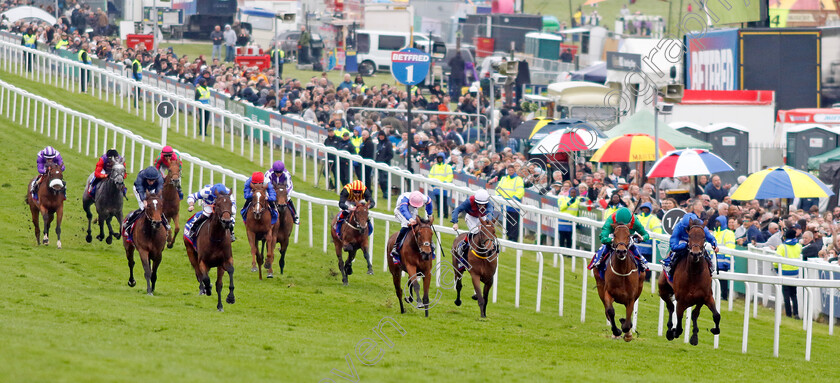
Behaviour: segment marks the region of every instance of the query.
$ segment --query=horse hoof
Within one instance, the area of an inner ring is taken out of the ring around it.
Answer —
[[[97,235],[96,238],[98,241],[102,241],[105,238],[104,235]]]
[[[347,281],[343,281],[343,286],[349,286],[349,283]]]
[[[272,267],[271,263],[267,262],[262,266],[267,270],[270,270]]]
[[[91,243],[93,238],[92,237],[90,234],[88,234],[85,239],[87,243]]]
[[[258,270],[257,266],[252,266],[251,271],[252,272],[257,272]]]
[[[168,245],[167,243],[167,248],[170,249],[172,249],[174,245],[174,243],[169,243]]]
[[[714,335],[719,335],[720,333],[720,329],[718,328],[714,328],[710,329],[710,332]]]
[[[269,272],[269,274],[268,272],[266,278],[271,279],[273,278],[273,273]]]
[[[345,272],[348,276],[353,274],[353,270],[351,266],[348,264],[345,268]]]
[[[147,295],[150,296],[154,296],[153,292],[147,292]]]
[[[695,335],[694,335],[690,338],[689,343],[693,346],[697,346],[698,344],[698,337]]]
[[[223,307],[219,307],[217,308],[218,312],[224,312],[224,311]]]
[[[235,297],[233,296],[229,296],[226,298],[226,302],[229,304],[234,304],[235,302]]]
[[[671,341],[675,338],[674,333],[674,331],[669,329],[666,333],[666,336],[667,340]]]
[[[61,249],[62,247],[61,241],[59,239],[56,244],[57,249]]]
[[[622,333],[621,330],[617,329],[613,329],[615,330],[612,330],[613,335],[617,337],[621,336]]]
[[[121,237],[121,233],[119,232],[116,233],[114,233],[113,236],[115,239],[120,239]]]
[[[412,298],[409,296],[403,298],[406,303],[411,304],[413,302],[413,298]]]
[[[416,308],[420,309],[424,309],[425,307],[425,305],[423,303],[419,302],[417,302]],[[427,315],[428,317],[428,314]]]
[[[621,339],[621,336],[614,336],[616,335],[612,336],[613,341],[614,340],[618,340]]]
[[[472,295],[471,299],[472,297],[472,299],[477,301],[478,300],[478,296],[475,294],[473,295]]]
[[[374,274],[372,268],[368,268],[367,273],[368,275],[372,275]]]
[[[113,241],[113,237],[112,236],[108,236],[105,240],[106,244],[111,245]]]
[[[462,302],[461,301],[460,299],[456,300],[454,302],[456,306],[460,306]]]
[[[131,278],[128,282],[128,286],[131,287],[135,287],[136,285],[136,281],[132,279]]]
[[[626,333],[623,338],[625,341],[626,342],[631,342],[633,339],[632,335],[630,333]]]

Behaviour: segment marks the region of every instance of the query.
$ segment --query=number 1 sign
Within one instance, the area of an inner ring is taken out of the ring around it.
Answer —
[[[391,53],[391,70],[392,74],[397,81],[403,84],[411,86],[421,83],[425,78],[428,72],[431,62],[431,57],[426,53],[420,50],[413,48],[407,48],[393,53]]]

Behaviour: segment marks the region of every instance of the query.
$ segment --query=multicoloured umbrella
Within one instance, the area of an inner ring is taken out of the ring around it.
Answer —
[[[723,172],[734,171],[734,169],[725,161],[716,155],[704,149],[686,149],[682,150],[678,150],[668,153],[657,162],[653,166],[646,176],[651,177],[674,177],[700,175],[713,174]]]
[[[732,196],[733,200],[772,199],[777,198],[815,198],[828,197],[834,194],[823,182],[811,174],[786,166],[782,166],[767,169],[754,173],[748,177],[744,183],[739,186]]]
[[[572,128],[566,128],[566,129],[555,131],[549,134],[542,139],[530,150],[529,154],[546,154],[564,153],[597,149],[604,145],[605,141],[595,133],[589,130]]]
[[[594,162],[633,162],[654,161],[656,157],[654,138],[646,134],[627,134],[609,139],[604,145],[599,148],[590,160]],[[673,146],[665,140],[660,138],[659,143],[660,156],[664,156],[667,152],[675,150]]]
[[[511,138],[522,139],[529,139],[537,132],[542,128],[554,120],[550,118],[536,118],[531,120],[522,122],[519,126],[513,129],[513,132],[511,132]]]

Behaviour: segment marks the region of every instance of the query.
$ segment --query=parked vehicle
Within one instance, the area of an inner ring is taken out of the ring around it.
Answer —
[[[357,59],[359,63],[359,73],[368,76],[372,75],[378,70],[390,70],[391,62],[391,53],[409,47],[409,33],[359,30],[356,33],[356,41]],[[441,38],[433,35],[431,40],[433,58],[437,57],[442,58],[446,56],[446,46]],[[416,32],[413,36],[415,48],[428,52],[430,42],[428,36]]]

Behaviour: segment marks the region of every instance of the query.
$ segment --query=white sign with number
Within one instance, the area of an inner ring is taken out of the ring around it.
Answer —
[[[667,234],[671,235],[675,226],[682,218],[686,213],[684,210],[678,209],[671,209],[665,213],[662,219],[662,228]]]

